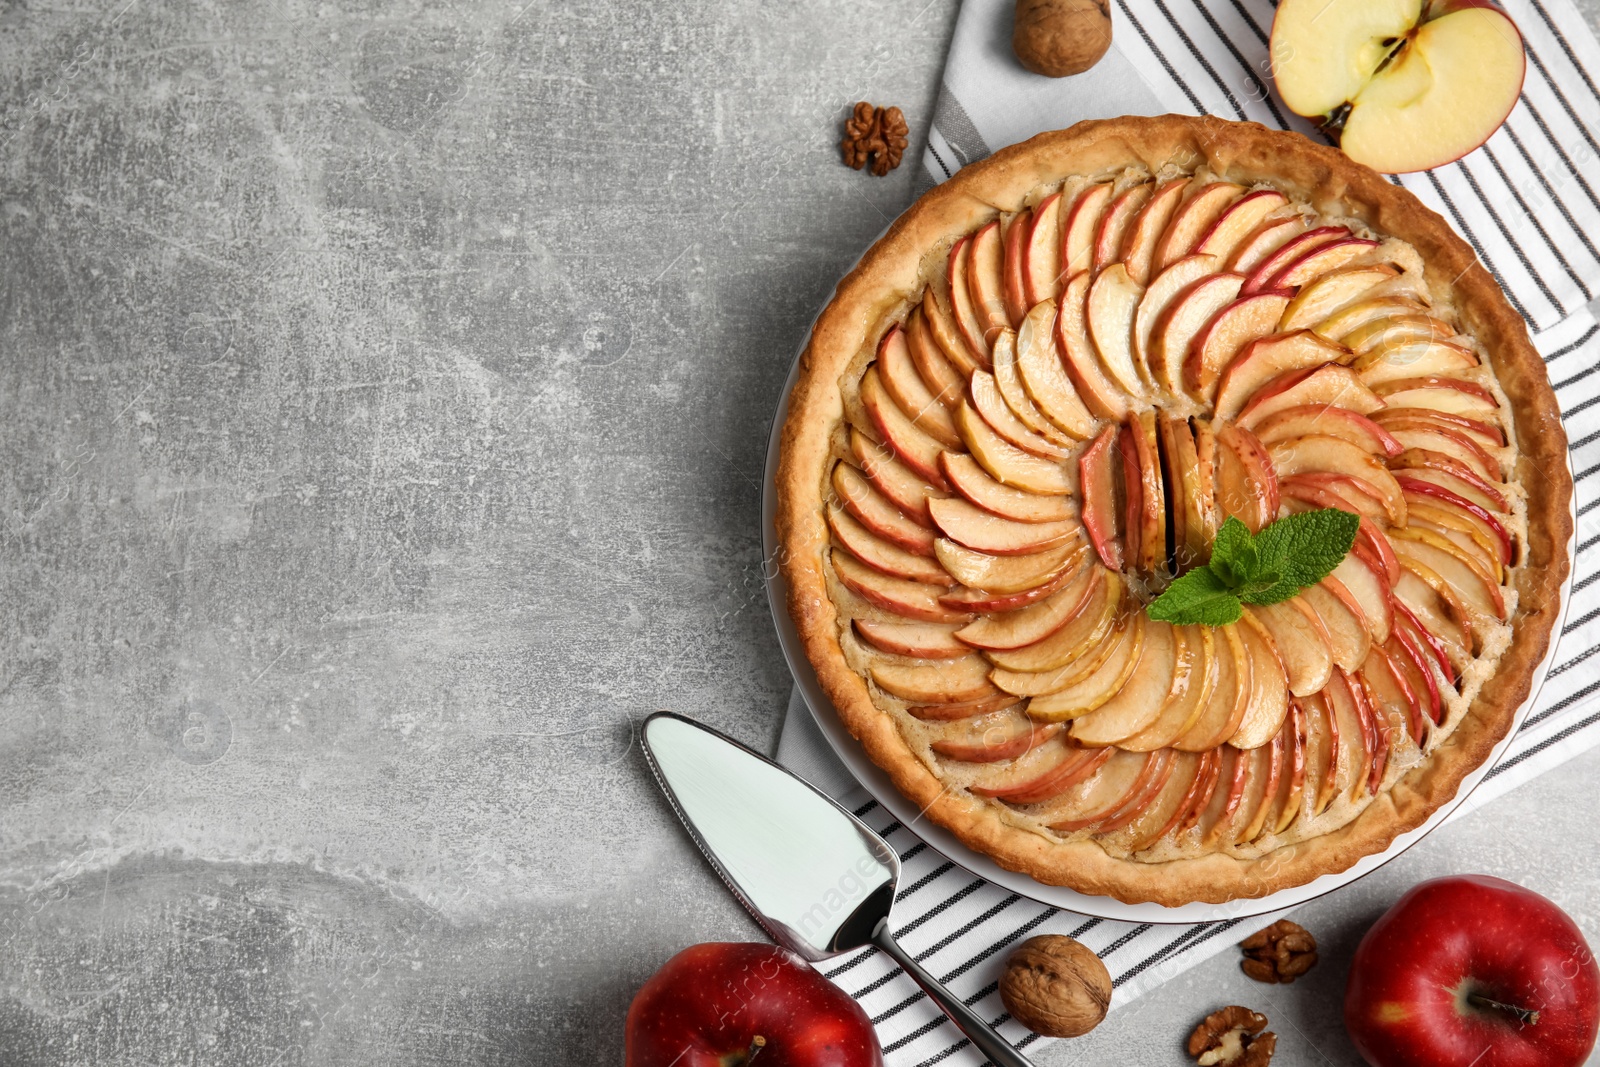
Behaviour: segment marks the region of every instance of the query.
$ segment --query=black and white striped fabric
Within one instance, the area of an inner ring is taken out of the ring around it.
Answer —
[[[1395,179],[1446,218],[1474,247],[1525,317],[1549,366],[1571,441],[1578,517],[1572,598],[1550,675],[1507,754],[1453,817],[1463,817],[1523,782],[1600,743],[1600,326],[1587,306],[1600,292],[1600,97],[1590,72],[1600,73],[1600,46],[1568,0],[1504,0],[1524,34],[1530,63],[1522,98],[1506,125],[1480,150],[1440,170]],[[1216,114],[1316,134],[1271,96],[1266,44],[1272,17],[1271,0],[1113,0],[1115,46],[1087,75],[1053,81],[1028,75],[1010,60],[1010,0],[964,0],[925,153],[925,187],[1004,145],[1087,118],[1172,112]],[[906,869],[895,912],[897,935],[912,954],[1023,1048],[1040,1040],[1006,1017],[994,984],[1007,947],[1038,932],[1070,933],[1102,955],[1114,979],[1117,1011],[1188,967],[1230,946],[1280,915],[1185,926],[1120,923],[1059,911],[974,877],[929,847],[872,800],[833,758],[798,694],[791,701],[778,758],[841,799],[898,848]],[[824,966],[825,973],[860,1001],[875,1021],[890,1065],[977,1064],[983,1061],[901,970],[880,953],[869,951]]]

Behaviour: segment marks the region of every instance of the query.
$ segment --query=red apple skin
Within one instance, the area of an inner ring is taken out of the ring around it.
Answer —
[[[870,1019],[856,1002],[791,951],[760,943],[705,943],[689,947],[670,959],[637,993],[628,1012],[625,1029],[625,1067],[733,1067],[744,1062],[758,1034],[763,1040],[756,1067],[882,1067],[882,1056]]]
[[[1433,879],[1413,887],[1366,934],[1355,953],[1346,990],[1344,1023],[1358,1050],[1372,1067],[1574,1067],[1584,1063],[1595,1042],[1600,1015],[1600,970],[1578,926],[1549,899],[1510,882],[1484,874]],[[1512,1014],[1467,1002],[1471,993],[1538,1013],[1536,1021],[1523,1024]]]

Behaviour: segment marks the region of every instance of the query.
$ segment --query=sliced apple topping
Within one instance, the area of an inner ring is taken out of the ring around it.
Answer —
[[[1135,315],[1133,346],[1135,360],[1146,367],[1149,375],[1156,382],[1173,391],[1165,382],[1165,368],[1152,361],[1152,340],[1157,324],[1167,313],[1180,293],[1202,278],[1219,271],[1220,263],[1216,256],[1196,255],[1181,259],[1164,270],[1146,288]]]
[[[985,344],[992,345],[995,335],[1011,326],[1004,299],[1003,249],[1000,219],[995,219],[979,229],[972,237],[970,253],[967,263],[967,287],[976,321]]]
[[[1299,330],[1260,339],[1250,344],[1224,368],[1218,383],[1213,415],[1217,420],[1230,421],[1237,418],[1258,393],[1265,391],[1270,395],[1269,383],[1288,373],[1313,370],[1325,365],[1340,365],[1352,357],[1349,351],[1309,330]]]
[[[1184,677],[1176,681],[1154,722],[1139,732],[1118,742],[1120,747],[1133,751],[1148,751],[1172,746],[1196,724],[1207,709],[1218,680],[1217,650],[1213,631],[1209,627],[1190,626],[1182,628],[1185,648],[1190,652],[1183,663]]]
[[[831,558],[835,573],[843,586],[869,604],[886,612],[906,618],[939,623],[968,621],[971,617],[967,612],[947,607],[939,600],[939,588],[925,584],[891,577],[864,565],[846,552],[833,550]]]
[[[1067,374],[1088,410],[1099,418],[1121,420],[1130,408],[1131,398],[1104,370],[1089,338],[1086,314],[1086,308],[1091,279],[1087,272],[1081,272],[1070,279],[1065,285],[1056,321],[1055,337],[1057,349]]]
[[[1037,456],[1061,460],[1071,455],[1069,447],[1037,432],[1018,416],[1014,407],[1007,402],[995,377],[984,371],[974,371],[969,384],[969,396],[973,406],[984,420],[1002,439],[1019,449]],[[997,337],[994,350],[997,371],[1002,360],[1009,365],[1008,377],[1012,379],[1014,391],[1021,392],[1020,382],[1016,381],[1013,335],[1007,330]],[[1029,417],[1040,424],[1045,422],[1034,407]],[[1033,407],[1024,395],[1018,403],[1025,402],[1028,408]],[[1064,441],[1063,436],[1052,428],[1052,435]]]
[[[1238,426],[1224,426],[1216,433],[1217,457],[1216,504],[1221,517],[1236,517],[1255,533],[1277,518],[1280,504],[1278,477],[1266,448],[1249,430]]]
[[[1351,236],[1349,228],[1341,226],[1320,226],[1305,231],[1291,238],[1257,263],[1247,274],[1242,290],[1245,295],[1275,288],[1271,283],[1275,277],[1309,253],[1321,247]]]
[[[1078,743],[1088,745],[1111,745],[1130,737],[1151,725],[1159,715],[1164,704],[1187,679],[1192,668],[1192,653],[1181,631],[1166,622],[1146,621],[1144,643],[1139,662],[1124,686],[1096,710],[1073,719],[1070,736]]]
[[[1300,236],[1311,228],[1306,216],[1296,213],[1285,217],[1268,219],[1242,241],[1226,264],[1226,269],[1249,276],[1268,258],[1290,241]]]
[[[1031,643],[1017,647],[988,649],[988,658],[1003,671],[1035,673],[1055,671],[1077,662],[1090,653],[1113,632],[1123,601],[1123,584],[1120,578],[1100,569],[1087,598],[1067,621],[1054,631]],[[1003,631],[984,631],[994,639],[1002,637]]]
[[[1470,349],[1445,341],[1416,341],[1401,337],[1376,343],[1356,358],[1352,364],[1368,385],[1406,378],[1456,375],[1478,366],[1478,358]]]
[[[968,612],[1003,612],[1017,610],[1039,601],[1063,588],[1075,575],[1082,561],[1083,549],[1080,542],[1070,542],[1057,548],[1024,556],[991,556],[941,538],[936,544],[937,556],[943,566],[963,587],[940,597],[940,602],[953,610]]]
[[[882,385],[876,366],[870,366],[861,380],[860,395],[862,404],[884,444],[905,466],[940,490],[947,489],[938,468],[938,455],[944,448],[937,440],[919,428],[895,402]]]
[[[1111,201],[1113,185],[1108,182],[1088,186],[1082,190],[1074,201],[1062,228],[1060,261],[1062,265],[1062,275],[1066,278],[1091,270],[1093,266],[1094,248],[1100,221]]]
[[[959,495],[981,508],[1003,518],[1026,523],[1066,522],[1077,514],[1070,497],[1039,494],[1016,489],[994,480],[967,453],[945,452],[940,457],[941,467],[947,481]]]
[[[1067,376],[1055,345],[1056,306],[1052,300],[1035,305],[1026,315],[1017,335],[1017,369],[1022,389],[1044,419],[1068,438],[1082,440],[1094,435],[1094,419]],[[1000,367],[997,363],[997,381],[1005,391],[1005,379],[999,376]]]
[[[1345,307],[1355,303],[1400,274],[1398,269],[1386,263],[1379,263],[1334,270],[1311,276],[1286,307],[1280,329],[1287,331],[1314,327]],[[1337,246],[1323,246],[1330,250]]]
[[[1003,274],[1003,295],[1008,324],[1013,328],[1018,327],[1031,304],[1027,298],[1025,271],[1025,252],[1032,226],[1032,209],[1026,207],[1008,220],[1004,225],[1002,270]]]
[[[964,391],[966,376],[970,371],[961,371],[948,359],[934,338],[926,318],[923,307],[919,305],[907,316],[906,341],[912,361],[927,390],[945,406],[952,409],[958,405]]]
[[[1191,396],[1208,404],[1214,401],[1218,381],[1224,369],[1232,363],[1247,346],[1273,333],[1289,298],[1287,292],[1267,291],[1235,299],[1215,313],[1189,342],[1183,366],[1183,385]]]
[[[1372,390],[1389,405],[1397,407],[1422,407],[1482,420],[1497,417],[1498,403],[1491,391],[1476,382],[1441,375],[1424,375],[1392,379],[1376,384]]]
[[[1333,405],[1370,416],[1384,407],[1384,401],[1363,383],[1358,375],[1349,367],[1328,364],[1311,369],[1280,375],[1261,388],[1244,406],[1238,416],[1238,423],[1251,428],[1279,411],[1309,405]]]
[[[1288,478],[1306,472],[1326,472],[1352,479],[1362,491],[1382,503],[1392,526],[1404,526],[1406,513],[1405,501],[1399,485],[1390,469],[1364,449],[1344,439],[1326,434],[1311,434],[1276,443],[1268,448],[1268,454],[1280,478]]]
[[[980,716],[951,721],[941,725],[936,736],[930,738],[930,749],[943,758],[964,762],[989,763],[1015,759],[1040,746],[1061,731],[1063,727],[1033,721],[1017,706]]]
[[[1007,408],[1030,432],[1068,452],[1076,440],[1088,436],[1092,421],[1080,404],[1078,413],[1083,417],[1076,434],[1067,434],[1048,418],[1026,389],[1021,373],[1018,346],[1019,337],[1008,330],[997,338],[993,348],[994,362],[994,381]],[[1027,329],[1029,346],[1053,355],[1053,346],[1047,320],[1041,340],[1038,328]],[[1029,321],[1037,328],[1038,318]],[[1047,312],[1051,305],[1041,305]]]
[[[1143,288],[1129,276],[1121,263],[1110,266],[1098,274],[1089,288],[1085,310],[1089,337],[1106,373],[1131,397],[1144,397],[1146,389],[1145,375],[1134,361],[1132,342],[1135,317],[1144,292]]]
[[[910,353],[906,333],[897,326],[887,332],[878,347],[878,364],[881,382],[889,395],[916,427],[945,447],[958,448],[962,445],[947,407],[928,388],[917,370]]]
[[[950,577],[935,559],[909,552],[875,535],[842,508],[835,505],[828,508],[827,521],[838,543],[863,563],[893,577],[944,587],[953,584]]]
[[[1278,732],[1287,713],[1289,692],[1285,666],[1269,633],[1255,618],[1247,613],[1237,630],[1250,661],[1251,692],[1249,705],[1242,720],[1229,741],[1235,748],[1248,749],[1257,748],[1270,742]]]
[[[1187,751],[1200,752],[1221,746],[1236,732],[1250,706],[1251,688],[1250,658],[1234,624],[1217,629],[1213,637],[1215,681],[1206,701],[1194,723],[1172,743],[1174,747]]]
[[[1314,612],[1322,624],[1334,664],[1347,671],[1358,670],[1365,659],[1371,643],[1371,630],[1358,601],[1335,578],[1330,578],[1305,590],[1299,595],[1305,607]]]
[[[988,679],[988,664],[984,657],[974,654],[958,659],[912,663],[884,662],[873,663],[869,669],[870,677],[883,691],[902,700],[916,704],[961,703],[998,695],[998,691]]]
[[[1155,186],[1149,183],[1141,183],[1127,188],[1115,196],[1101,220],[1096,233],[1093,258],[1095,271],[1099,271],[1112,264],[1121,261],[1124,238],[1131,224],[1149,200]]]
[[[1163,182],[1157,186],[1129,228],[1124,239],[1121,257],[1131,278],[1142,285],[1149,283],[1154,273],[1153,267],[1157,245],[1168,226],[1174,213],[1182,201],[1190,179],[1181,177]]]
[[[1013,649],[1035,644],[1058,632],[1081,613],[1093,607],[1097,599],[1106,600],[1102,590],[1106,572],[1097,568],[1084,567],[1076,578],[1059,591],[1037,603],[1019,610],[979,619],[958,631],[958,639],[977,649]]]
[[[971,647],[953,636],[958,625],[946,623],[879,621],[858,618],[853,621],[853,627],[861,641],[882,652],[915,658],[936,659],[960,658],[971,653]]]
[[[1399,454],[1405,447],[1399,439],[1370,418],[1350,409],[1329,403],[1315,403],[1280,409],[1253,422],[1254,433],[1266,445],[1308,434],[1325,434],[1342,438],[1378,457],[1390,457]]]
[[[920,306],[929,336],[946,359],[958,372],[964,382],[967,375],[983,365],[967,345],[956,325],[953,314],[941,301],[931,285],[925,289],[924,298]]]
[[[1299,596],[1282,603],[1256,606],[1248,611],[1269,635],[1285,668],[1290,693],[1298,697],[1319,691],[1326,685],[1333,666],[1331,640],[1321,619],[1303,603]]]
[[[1379,345],[1393,346],[1432,342],[1451,342],[1457,335],[1453,328],[1431,315],[1408,307],[1386,315],[1375,316],[1335,338],[1360,355]],[[1339,316],[1331,316],[1323,322],[1334,321]]]
[[[1196,188],[1191,182],[1187,197],[1177,209],[1156,247],[1153,266],[1157,272],[1197,250],[1197,246],[1223,214],[1244,192],[1242,187],[1232,183],[1217,181]]]
[[[1030,308],[1044,301],[1053,301],[1059,297],[1062,278],[1061,243],[1061,226],[1062,192],[1055,192],[1043,199],[1032,211],[1022,262],[1026,306]]]
[[[1082,783],[1097,778],[1100,770],[1114,755],[1114,750],[1086,750],[1059,737],[1058,751],[1046,752],[1041,758],[1020,772],[1012,768],[1003,778],[990,779],[969,788],[975,795],[991,797],[1015,805],[1037,804],[1067,792]]]
[[[849,464],[841,462],[833,470],[831,484],[838,498],[853,516],[868,529],[880,537],[905,551],[928,557],[933,557],[935,536],[932,529],[910,518],[887,497],[878,491],[862,472]]]
[[[1124,508],[1119,500],[1119,488],[1121,484],[1121,456],[1117,446],[1119,427],[1107,426],[1080,456],[1080,481],[1083,496],[1082,520],[1090,542],[1104,565],[1114,571],[1121,571],[1125,563],[1122,532]]]
[[[1195,246],[1194,252],[1214,255],[1227,262],[1243,249],[1250,237],[1258,231],[1267,218],[1287,206],[1288,200],[1282,193],[1274,189],[1259,189],[1247,193],[1231,203],[1208,229]]]
[[[977,507],[964,499],[958,497],[930,501],[930,512],[935,522],[948,538],[969,548],[992,555],[1020,555],[1033,554],[1081,536],[1079,524],[1071,521],[1036,523],[1024,523],[1004,518]]]
[[[1033,675],[1046,674],[1053,678],[1060,672],[1071,672],[1066,681],[1053,686],[1049,692],[1033,695],[1027,710],[1031,716],[1046,721],[1066,721],[1088,714],[1102,706],[1125,685],[1135,669],[1142,654],[1146,625],[1142,612],[1127,618],[1122,626],[1114,631],[1109,654],[1090,670],[1075,670],[1088,656],[1052,671],[1042,672],[1013,672],[997,669],[991,677],[1002,688],[1019,688],[1030,683]]]
[[[1146,410],[1129,419],[1123,427],[1118,441],[1123,461],[1123,482],[1125,490],[1125,514],[1124,527],[1127,561],[1136,565],[1147,574],[1153,573],[1166,564],[1166,509],[1163,480],[1159,461],[1154,412]]]
[[[1061,464],[1024,450],[1002,437],[972,405],[964,402],[956,411],[956,425],[972,456],[990,476],[1003,484],[1025,491],[1047,495],[1067,495],[1074,491],[1074,482],[1068,470]],[[941,474],[938,480],[940,487],[946,487]],[[996,388],[993,397],[985,400],[999,400]]]
[[[932,529],[932,520],[927,508],[928,499],[948,495],[929,484],[897,460],[892,453],[852,426],[849,432],[849,444],[851,457],[877,490],[907,518],[920,525]]]
[[[991,364],[985,328],[986,322],[971,290],[971,263],[975,237],[963,237],[952,247],[947,264],[947,282],[950,307],[956,332],[968,355],[967,361],[985,369]]]
[[[1184,386],[1184,368],[1191,360],[1191,353],[1196,341],[1215,317],[1237,299],[1243,279],[1238,274],[1222,273],[1203,277],[1189,287],[1169,305],[1165,313],[1157,320],[1149,340],[1148,359],[1152,375],[1170,392],[1181,396]]]

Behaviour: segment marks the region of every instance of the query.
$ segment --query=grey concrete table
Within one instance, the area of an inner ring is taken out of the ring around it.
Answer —
[[[955,10],[954,0],[688,4],[97,0],[78,6],[0,2],[0,421],[4,538],[0,565],[0,1065],[576,1064],[619,1061],[621,1017],[636,985],[684,944],[758,935],[689,847],[645,776],[634,734],[644,713],[668,705],[770,746],[788,687],[763,597],[757,515],[764,434],[796,339],[838,275],[909,198],[914,165],[880,180],[841,167],[834,147],[845,108],[857,98],[900,104],[923,133]],[[1081,1040],[1041,1052],[1040,1063],[1176,1061],[1182,1032],[1221,999],[1263,1004],[1287,1039],[1279,1063],[1351,1062],[1331,1006],[1353,938],[1405,883],[1440,870],[1493,869],[1550,893],[1600,936],[1591,794],[1600,755],[1528,787],[1306,914],[1331,949],[1311,979],[1286,990],[1249,985],[1226,959],[1195,970]]]

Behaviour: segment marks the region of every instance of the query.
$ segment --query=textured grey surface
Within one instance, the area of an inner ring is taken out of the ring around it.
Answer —
[[[758,935],[688,846],[645,775],[633,730],[648,710],[668,705],[770,746],[789,687],[763,602],[757,516],[764,435],[794,343],[835,279],[909,198],[914,164],[880,181],[839,166],[833,142],[849,102],[897,102],[924,129],[955,10],[954,0],[674,4],[119,0],[76,6],[0,2],[0,635],[0,1065],[506,1064],[619,1062],[621,1018],[634,988],[678,947]],[[1358,926],[1412,879],[1443,869],[1495,870],[1551,893],[1599,934],[1591,782],[1595,756],[1524,789],[1368,881],[1306,911],[1335,948],[1310,982],[1263,991],[1222,960],[1188,974],[1084,1040],[1043,1051],[1041,1063],[1172,1061],[1180,1033],[1220,998],[1269,1005],[1295,1030],[1279,1063],[1350,1060],[1330,1004]]]

